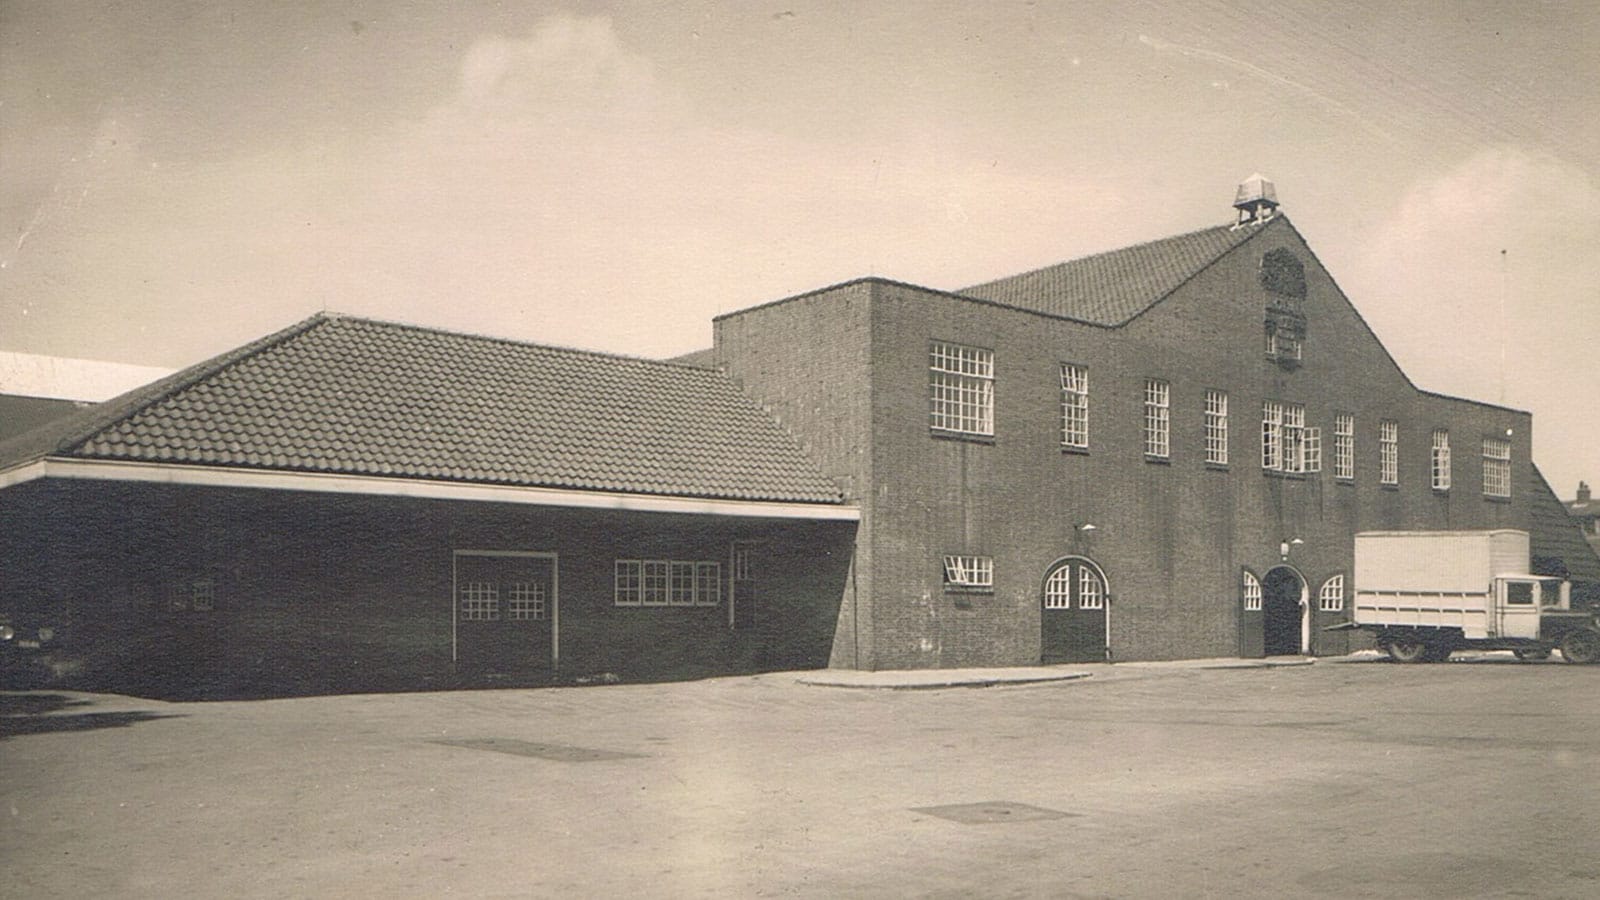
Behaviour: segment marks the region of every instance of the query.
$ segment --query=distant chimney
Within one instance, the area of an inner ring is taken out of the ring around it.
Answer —
[[[1258,173],[1252,175],[1239,185],[1233,205],[1240,213],[1236,226],[1256,221],[1265,221],[1273,217],[1278,204],[1274,183]]]
[[[1585,504],[1589,502],[1591,498],[1591,493],[1589,485],[1585,481],[1580,481],[1577,492],[1577,503],[1581,504]]]

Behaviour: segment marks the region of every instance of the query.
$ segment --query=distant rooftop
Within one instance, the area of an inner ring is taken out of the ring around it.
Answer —
[[[97,360],[61,357],[0,350],[0,394],[45,399],[91,402],[101,402],[172,374],[172,369]]]

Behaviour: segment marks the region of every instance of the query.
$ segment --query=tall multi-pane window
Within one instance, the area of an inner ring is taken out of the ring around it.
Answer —
[[[994,411],[994,351],[935,341],[930,349],[931,428],[942,431],[987,436],[994,435],[993,415]]]
[[[1070,364],[1061,364],[1060,371],[1062,418],[1062,446],[1078,449],[1087,449],[1089,437],[1088,422],[1088,379],[1086,366]]]
[[[1226,392],[1215,390],[1207,390],[1205,398],[1205,419],[1204,423],[1205,461],[1211,464],[1224,465],[1228,464],[1228,396]]]
[[[1294,473],[1320,470],[1320,431],[1305,428],[1305,409],[1303,405],[1269,400],[1263,403],[1262,430],[1262,467],[1267,470]],[[1314,437],[1314,447],[1308,447],[1308,437]],[[1308,463],[1313,461],[1316,467],[1308,467]]]
[[[1431,484],[1434,491],[1448,491],[1451,485],[1451,458],[1448,430],[1433,430],[1431,449]]]
[[[1284,404],[1283,427],[1282,431],[1283,443],[1283,472],[1298,473],[1304,471],[1304,446],[1305,412],[1303,405],[1293,404]]]
[[[1385,420],[1380,423],[1379,445],[1380,467],[1380,483],[1387,485],[1397,485],[1399,481],[1398,462],[1398,423],[1391,420]]]
[[[1349,414],[1338,414],[1335,421],[1334,444],[1334,476],[1339,479],[1354,479],[1354,417]]]
[[[1511,496],[1510,449],[1510,441],[1493,438],[1484,438],[1482,447],[1483,469],[1483,492],[1485,496],[1502,498]]]
[[[1262,430],[1262,468],[1269,470],[1281,470],[1283,465],[1282,440],[1283,404],[1269,400],[1263,403]]]
[[[1303,463],[1302,470],[1307,473],[1320,473],[1322,469],[1322,447],[1320,427],[1311,426],[1304,429],[1303,450]]]
[[[1170,455],[1170,383],[1160,380],[1150,379],[1145,382],[1145,455],[1149,457],[1166,458]]]

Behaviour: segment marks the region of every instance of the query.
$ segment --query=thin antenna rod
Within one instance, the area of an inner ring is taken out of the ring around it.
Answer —
[[[1502,273],[1499,303],[1499,324],[1500,360],[1499,372],[1500,390],[1499,402],[1503,406],[1506,402],[1506,343],[1507,339],[1506,320],[1506,304],[1509,286],[1507,250],[1503,248],[1500,252]]]

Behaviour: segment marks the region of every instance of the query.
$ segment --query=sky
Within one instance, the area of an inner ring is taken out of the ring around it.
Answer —
[[[1533,411],[1535,459],[1559,496],[1571,499],[1580,478],[1600,483],[1600,76],[1600,3],[1576,2],[829,2],[326,2],[0,2],[0,350],[183,367],[324,310],[653,358],[709,347],[714,315],[870,274],[949,290],[1055,262],[1230,221],[1234,186],[1255,171],[1273,179],[1287,215],[1418,387]]]

